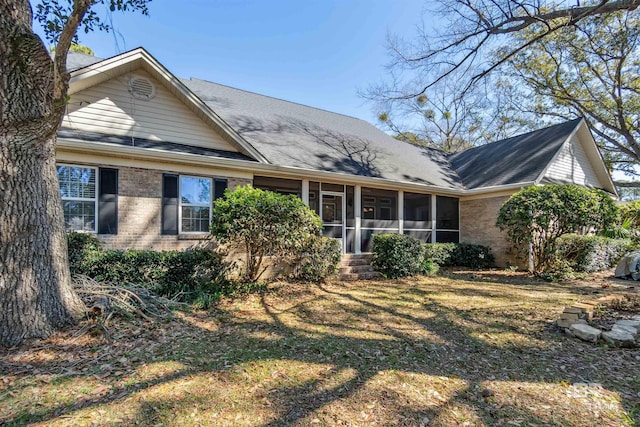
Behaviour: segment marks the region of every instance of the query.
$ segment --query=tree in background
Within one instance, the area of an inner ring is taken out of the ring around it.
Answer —
[[[482,121],[462,122],[461,126],[471,130],[479,126],[491,129],[487,124],[493,122],[497,132],[490,132],[493,140],[546,124],[549,114],[566,119],[584,115],[589,121],[599,145],[604,149],[608,161],[617,169],[633,173],[633,166],[639,163],[638,129],[640,122],[638,111],[638,37],[640,32],[636,8],[640,5],[640,0],[588,1],[573,7],[567,2],[516,2],[505,0],[492,1],[440,0],[438,14],[444,24],[440,27],[424,25],[412,42],[395,39],[388,42],[392,57],[389,81],[375,88],[376,109],[381,102],[393,104],[417,103],[420,97],[434,98],[429,91],[456,84],[448,99],[465,100],[467,104],[484,110]],[[486,94],[485,102],[475,106],[477,95]],[[406,110],[401,113],[406,117],[410,111]]]
[[[523,255],[529,254],[530,248],[533,259],[533,271],[539,273],[547,271],[555,258],[557,240],[564,234],[592,230],[605,230],[615,226],[618,221],[618,211],[614,201],[605,193],[600,190],[591,190],[575,185],[547,185],[545,186],[531,186],[516,193],[509,198],[500,209],[496,223],[500,230],[506,231],[514,250]]]
[[[96,8],[102,5],[112,10],[137,11],[147,15],[147,0],[42,0],[36,7],[35,18],[42,24],[49,42],[56,47],[52,58],[43,42],[33,31],[33,13],[28,0],[3,0],[0,6],[0,138],[0,345],[15,345],[28,338],[47,336],[57,329],[75,321],[84,313],[84,306],[71,287],[64,222],[55,164],[55,152],[57,132],[65,111],[69,78],[66,62],[70,46],[77,40],[76,31],[109,30],[110,26],[98,18]]]

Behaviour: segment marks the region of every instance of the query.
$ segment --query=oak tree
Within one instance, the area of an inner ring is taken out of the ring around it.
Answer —
[[[28,0],[3,0],[0,4],[0,135],[0,345],[9,346],[17,344],[28,338],[47,336],[60,327],[75,322],[84,312],[84,305],[72,289],[67,256],[67,245],[55,161],[56,135],[64,114],[70,77],[66,65],[67,55],[78,31],[109,30],[110,25],[99,18],[97,10],[101,5],[112,11],[138,11],[146,15],[148,0],[43,0],[36,6],[35,17],[43,26],[46,36],[55,48],[52,57],[33,27],[34,13]]]

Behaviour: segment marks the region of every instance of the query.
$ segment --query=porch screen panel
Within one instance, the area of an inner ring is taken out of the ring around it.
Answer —
[[[258,176],[254,176],[253,187],[286,195],[295,195],[301,198],[302,196],[302,180],[295,180]]]
[[[454,197],[437,196],[436,201],[436,241],[444,243],[459,243],[459,199]]]
[[[363,187],[361,198],[361,251],[368,252],[371,250],[371,240],[373,234],[388,233],[399,233],[398,208],[398,193],[395,191],[370,188]]]
[[[345,249],[347,253],[355,252],[355,190],[354,186],[347,185],[345,193],[346,201],[346,215],[345,219],[346,223],[346,232]]]
[[[424,242],[430,242],[432,230],[431,203],[431,195],[406,192],[404,194],[404,210],[403,233],[415,237]]]

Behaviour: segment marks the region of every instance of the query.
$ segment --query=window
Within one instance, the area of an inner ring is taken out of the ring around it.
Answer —
[[[212,193],[212,180],[208,178],[185,176],[180,176],[180,233],[204,233],[208,232],[211,219]]]
[[[97,203],[96,190],[96,168],[66,165],[58,165],[57,172],[62,200],[65,225],[66,231],[73,231],[96,232]]]

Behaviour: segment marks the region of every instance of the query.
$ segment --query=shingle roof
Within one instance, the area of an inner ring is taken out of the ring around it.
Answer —
[[[103,59],[95,56],[77,52],[69,51],[67,58],[67,67],[69,71],[71,71],[85,67],[102,61]]]
[[[193,78],[182,82],[264,156],[269,163],[281,166],[296,167],[431,185],[452,189],[461,187],[456,175],[450,171],[446,156],[439,151],[412,145],[398,141],[363,120],[233,88]]]
[[[492,143],[476,147],[450,156],[451,167],[457,173],[465,187],[469,189],[522,183],[536,181],[566,140],[575,130],[582,119],[573,120]]]

